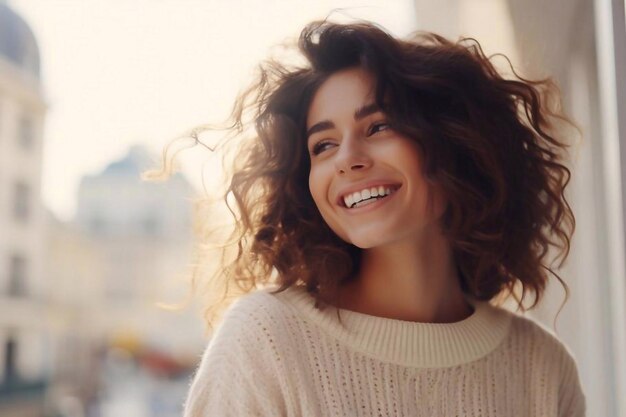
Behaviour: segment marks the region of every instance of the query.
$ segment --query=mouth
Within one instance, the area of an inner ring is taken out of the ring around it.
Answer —
[[[387,198],[401,187],[401,184],[384,184],[365,188],[361,190],[345,194],[339,198],[339,205],[348,209],[352,209],[368,205],[380,200]]]

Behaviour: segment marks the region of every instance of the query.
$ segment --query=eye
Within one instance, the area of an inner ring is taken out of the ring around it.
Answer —
[[[390,129],[390,127],[389,123],[383,121],[379,121],[372,124],[369,128],[367,133],[369,137],[370,136],[379,132]]]
[[[332,145],[332,142],[331,142],[327,140],[323,140],[314,144],[311,151],[313,155],[317,155],[322,152],[326,150],[328,147]]]

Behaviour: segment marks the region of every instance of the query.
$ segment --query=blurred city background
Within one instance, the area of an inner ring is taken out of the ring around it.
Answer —
[[[159,305],[184,302],[189,292],[188,277],[192,251],[192,199],[202,191],[203,181],[209,190],[220,183],[219,164],[198,147],[181,154],[182,171],[164,183],[141,182],[141,171],[158,166],[161,148],[187,129],[204,123],[223,121],[237,93],[250,81],[255,64],[271,51],[273,45],[295,39],[304,24],[332,12],[339,19],[364,18],[379,23],[397,36],[428,29],[454,39],[462,35],[478,38],[488,54],[504,52],[525,78],[555,77],[561,88],[566,111],[578,124],[584,136],[572,146],[572,180],[568,195],[577,218],[577,228],[569,260],[559,272],[571,289],[570,298],[558,317],[556,332],[576,357],[590,416],[626,417],[626,284],[624,202],[626,185],[626,103],[626,37],[624,0],[399,0],[395,1],[215,0],[0,0],[0,417],[180,417],[187,386],[208,339],[197,301],[175,311]],[[550,329],[564,296],[561,286],[551,283],[543,304],[528,314]]]

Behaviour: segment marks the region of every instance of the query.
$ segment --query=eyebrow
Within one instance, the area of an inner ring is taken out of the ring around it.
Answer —
[[[363,106],[357,109],[354,114],[354,120],[357,121],[377,112],[382,111],[379,105],[375,103],[371,103]],[[324,120],[315,124],[308,129],[306,133],[307,140],[312,134],[329,129],[335,127],[334,123],[328,120]]]

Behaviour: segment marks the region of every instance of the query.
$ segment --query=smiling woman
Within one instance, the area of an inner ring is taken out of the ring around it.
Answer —
[[[407,237],[431,241],[432,237],[424,234],[425,223],[435,223],[443,210],[443,202],[439,200],[436,214],[426,212],[431,189],[424,176],[419,147],[416,141],[392,129],[382,109],[368,103],[374,100],[372,94],[375,81],[370,73],[358,67],[340,71],[330,76],[315,94],[308,113],[308,143],[311,161],[309,184],[312,197],[324,220],[338,236],[360,248],[379,248],[402,240]],[[378,187],[382,190],[379,198]]]
[[[524,295],[532,293],[538,303],[551,273],[567,288],[546,259],[548,247],[555,246],[566,259],[575,219],[563,193],[571,175],[564,164],[566,143],[555,123],[565,120],[551,101],[555,88],[551,82],[502,78],[474,40],[451,41],[427,32],[402,41],[370,23],[343,25],[323,21],[309,24],[300,35],[299,48],[308,62],[295,69],[270,60],[261,67],[260,80],[239,99],[233,114],[234,136],[247,132],[246,116],[251,114],[256,132],[239,152],[225,200],[231,195],[236,203],[237,229],[232,237],[238,248],[235,260],[223,268],[221,278],[235,281],[247,294],[231,305],[213,336],[195,376],[186,405],[186,416],[379,416],[383,415],[584,416],[585,402],[573,356],[553,334],[531,320],[499,306],[497,302],[512,296],[524,311]]]

